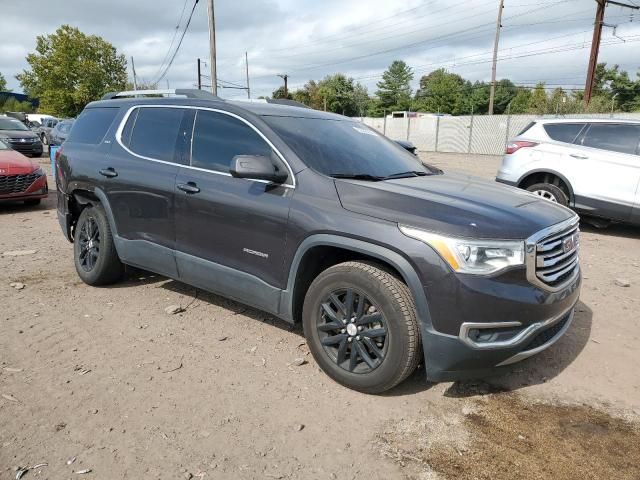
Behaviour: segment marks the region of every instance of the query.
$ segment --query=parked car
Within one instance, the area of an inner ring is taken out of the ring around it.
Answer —
[[[47,197],[48,191],[47,179],[45,174],[38,164],[30,160],[20,153],[14,150],[7,144],[0,140],[0,202],[13,201],[23,201],[28,205],[36,205],[40,203],[42,198]]]
[[[44,120],[47,119],[57,119],[54,116],[46,114],[26,114],[27,119],[32,122],[36,122],[40,124],[43,124]]]
[[[58,122],[52,130],[49,135],[50,139],[50,145],[55,146],[61,145],[66,140],[68,136],[74,121],[73,119],[66,119]]]
[[[12,149],[29,156],[34,157],[38,157],[42,155],[43,151],[43,147],[38,135],[30,130],[26,125],[19,120],[6,116],[0,116],[0,140],[12,147]]]
[[[46,117],[41,119],[40,126],[33,130],[40,136],[41,142],[45,145],[49,145],[51,142],[51,134],[53,130],[59,122],[60,120],[54,117]]]
[[[546,199],[574,209],[582,215],[602,220],[640,224],[640,122],[620,120],[583,120],[579,119],[557,120],[538,120],[530,124],[515,138],[510,142],[497,176],[497,181],[525,189]]]
[[[58,217],[65,236],[74,243],[74,260],[78,276],[89,285],[107,285],[121,278],[124,264],[137,266],[259,308],[292,323],[301,322],[313,357],[329,376],[350,388],[369,393],[385,392],[406,378],[423,360],[428,379],[436,381],[482,375],[536,354],[556,342],[569,327],[582,283],[578,258],[578,218],[571,210],[510,187],[428,167],[395,143],[361,123],[342,116],[309,109],[274,104],[224,101],[202,91],[180,90],[171,93],[187,98],[143,98],[144,92],[109,95],[85,108],[58,154]]]

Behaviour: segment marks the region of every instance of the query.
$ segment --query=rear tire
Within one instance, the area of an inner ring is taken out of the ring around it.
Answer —
[[[336,265],[324,271],[313,281],[306,295],[303,308],[303,324],[305,336],[314,359],[329,376],[342,385],[361,392],[373,394],[389,390],[404,380],[414,371],[421,359],[421,336],[413,298],[407,286],[391,274],[372,264],[354,261]]]
[[[567,196],[563,190],[557,186],[552,184],[544,183],[539,183],[527,187],[527,191],[539,196],[542,198],[552,202],[567,207],[569,206],[569,200]]]
[[[99,205],[86,207],[80,214],[75,230],[74,241],[74,263],[79,277],[86,283],[93,286],[105,285],[113,283],[120,279],[124,271],[124,267],[117,254],[110,227],[103,208]]]

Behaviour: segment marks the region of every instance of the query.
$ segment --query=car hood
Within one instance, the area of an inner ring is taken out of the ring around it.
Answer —
[[[38,168],[38,165],[30,160],[25,156],[18,152],[13,150],[0,150],[0,175],[27,174]]]
[[[39,138],[37,134],[30,130],[0,130],[0,137],[17,138]]]
[[[462,174],[447,173],[445,174],[374,182],[335,179],[336,188],[343,207],[350,211],[438,233],[455,236],[475,238],[524,239],[544,228],[571,218],[574,214],[571,210],[537,197],[522,190]]]

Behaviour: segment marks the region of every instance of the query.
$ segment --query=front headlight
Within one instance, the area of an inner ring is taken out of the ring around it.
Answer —
[[[44,172],[42,168],[40,167],[39,167],[31,173],[35,174],[39,177],[44,175]]]
[[[525,249],[523,241],[498,240],[480,240],[448,237],[408,226],[399,225],[400,230],[407,236],[421,241],[434,248],[453,270],[460,273],[485,275],[495,273],[512,266],[524,265]]]

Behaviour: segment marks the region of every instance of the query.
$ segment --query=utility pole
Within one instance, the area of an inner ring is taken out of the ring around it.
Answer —
[[[197,60],[197,65],[198,89],[200,90],[202,89],[201,76],[201,60],[199,57]]]
[[[288,78],[289,78],[288,74],[280,74],[276,76],[278,76],[284,80],[284,97],[287,98],[288,98]]]
[[[497,61],[498,50],[501,27],[502,15],[504,7],[504,0],[500,0],[497,21],[495,38],[493,55],[492,70],[492,74],[490,92],[489,107],[488,114],[493,116],[494,110],[494,104],[496,83]]]
[[[249,74],[248,55],[246,51],[245,52],[245,56],[246,76],[246,82],[247,96],[249,100],[251,98],[250,89]]]
[[[215,27],[214,0],[208,0],[208,24],[209,32],[210,54],[210,65],[211,87],[213,95],[217,95],[217,83],[216,60],[216,50]]]
[[[137,83],[137,78],[135,68],[134,59],[132,55],[131,58],[131,63],[132,67],[133,77],[134,90],[138,90]]]
[[[596,0],[597,6],[592,43],[587,76],[584,94],[584,100],[585,106],[588,106],[592,97],[596,70],[597,69],[598,57],[601,39],[602,29],[604,25],[605,10],[607,5],[609,4],[632,9],[640,10],[640,6],[632,5],[627,4],[612,0]]]

